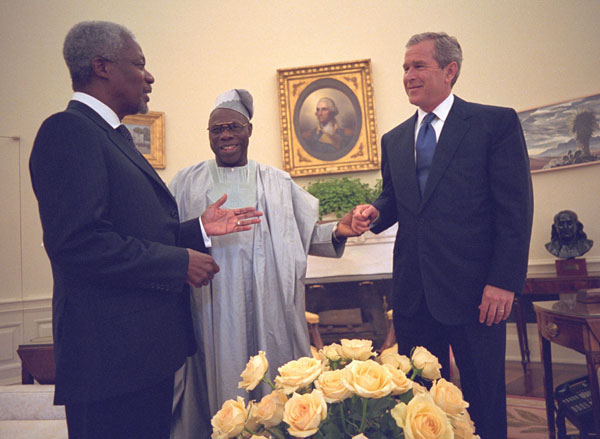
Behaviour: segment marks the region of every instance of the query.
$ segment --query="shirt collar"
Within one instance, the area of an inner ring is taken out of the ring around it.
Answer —
[[[433,111],[437,118],[444,122],[446,119],[453,104],[454,100],[454,96],[451,92],[448,97],[437,106]],[[428,113],[419,108],[418,107],[418,112],[417,127],[419,126],[424,118]]]
[[[112,109],[102,102],[94,97],[86,93],[80,92],[75,92],[71,99],[82,103],[90,107],[104,119],[111,127],[116,129],[121,123],[118,116]]]

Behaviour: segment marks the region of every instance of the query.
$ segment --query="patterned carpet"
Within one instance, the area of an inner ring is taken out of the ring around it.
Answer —
[[[508,428],[508,439],[548,439],[548,434],[545,403],[543,398],[537,398],[518,396],[507,396]],[[567,420],[567,433],[571,439],[578,438],[577,431]]]

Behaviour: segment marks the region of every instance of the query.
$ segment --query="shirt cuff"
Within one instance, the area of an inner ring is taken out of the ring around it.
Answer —
[[[332,230],[332,242],[335,243],[342,243],[346,242],[347,237],[336,237],[336,232],[338,228],[339,222],[340,221],[336,222]]]
[[[206,248],[210,248],[212,244],[211,242],[211,238],[207,235],[202,223],[201,218],[200,216],[198,219],[204,242],[204,244]]]

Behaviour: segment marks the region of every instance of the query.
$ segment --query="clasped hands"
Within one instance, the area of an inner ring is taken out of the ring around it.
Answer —
[[[209,206],[201,216],[201,220],[205,231],[208,236],[215,236],[251,230],[253,224],[260,223],[262,212],[258,211],[253,207],[248,207],[232,209],[225,209],[221,207],[226,201],[228,195],[224,194],[219,200]],[[189,255],[188,270],[186,276],[186,282],[195,287],[206,285],[212,280],[215,274],[219,271],[219,267],[211,256],[188,248],[187,250]]]

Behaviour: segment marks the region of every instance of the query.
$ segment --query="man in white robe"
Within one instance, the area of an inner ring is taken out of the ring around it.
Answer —
[[[206,401],[204,393],[208,393],[210,416],[214,415],[226,400],[240,396],[258,400],[269,391],[268,386],[258,387],[249,395],[237,386],[249,357],[265,350],[269,363],[269,374],[272,381],[277,374],[277,368],[291,360],[311,355],[305,312],[305,277],[308,254],[329,257],[342,257],[346,237],[355,235],[350,226],[351,216],[347,215],[337,223],[318,224],[318,200],[293,182],[288,173],[247,159],[247,150],[252,128],[250,121],[253,113],[252,95],[245,90],[234,89],[219,96],[209,119],[209,139],[215,158],[181,170],[169,185],[177,201],[182,221],[196,216],[225,193],[228,197],[224,207],[254,206],[264,214],[261,223],[251,230],[230,236],[213,237],[211,254],[222,270],[209,286],[193,290],[191,305],[200,353],[189,359],[176,377],[173,438],[202,437]]]

